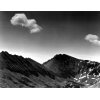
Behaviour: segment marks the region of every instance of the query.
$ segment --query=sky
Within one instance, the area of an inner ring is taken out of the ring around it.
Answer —
[[[100,12],[96,12],[90,11],[91,12],[85,11],[80,12],[78,11],[14,11],[2,12],[2,10],[0,13],[0,52],[3,51],[7,51],[12,54],[22,55],[24,57],[29,57],[36,61],[40,63],[42,63],[52,58],[57,54],[65,54],[81,59],[89,60],[98,61],[100,62],[100,43],[99,39],[100,35]]]

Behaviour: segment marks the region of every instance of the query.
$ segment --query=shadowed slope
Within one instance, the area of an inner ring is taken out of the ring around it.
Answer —
[[[37,77],[39,78],[40,76],[43,77],[48,77],[52,80],[56,78],[55,77],[53,73],[47,70],[46,71],[46,67],[44,70],[44,66],[29,58],[23,58],[22,56],[12,55],[7,52],[1,52],[0,57],[0,68],[1,80],[5,78],[8,80],[6,80],[9,85],[8,87],[16,87],[14,85],[15,83],[18,84],[15,82],[13,81],[16,80],[18,82],[23,83],[26,87],[26,83],[28,87],[33,87],[29,85],[28,86],[27,82],[31,82],[31,85],[32,83],[34,88],[38,83],[39,82],[40,84],[39,80],[37,83],[34,81],[31,80],[35,80],[33,79]],[[12,82],[11,84],[12,81],[14,84],[11,86]],[[34,83],[36,84],[34,87]],[[41,80],[43,81],[45,80],[42,80],[42,77]],[[3,82],[2,80],[1,84]],[[46,86],[43,84],[42,84],[42,85]],[[34,78],[30,78],[31,77],[32,77]]]
[[[83,84],[86,85],[92,85],[96,83],[100,77],[100,63],[92,61],[86,60],[77,59],[73,57],[63,54],[60,54],[53,57],[53,58],[43,64],[45,67],[52,71],[59,76],[65,78],[65,79],[69,79],[77,83]]]

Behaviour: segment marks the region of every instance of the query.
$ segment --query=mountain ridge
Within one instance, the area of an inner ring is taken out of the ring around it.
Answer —
[[[58,54],[54,56],[54,57],[42,64],[39,63],[29,58],[25,58],[21,56],[9,54],[8,52],[4,51],[3,50],[0,54],[0,87],[15,87],[20,88],[18,87],[39,88],[59,88],[57,87],[64,88],[75,88],[84,87],[88,87],[92,86],[97,83],[100,78],[100,63],[92,61],[87,60],[83,60],[75,58],[65,54]]]

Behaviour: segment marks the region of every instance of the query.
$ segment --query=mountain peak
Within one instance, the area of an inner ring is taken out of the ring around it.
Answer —
[[[99,66],[99,63],[87,60],[84,60],[78,59],[74,57],[68,56],[70,55],[62,54],[58,54],[56,55],[51,59],[44,63],[44,66],[48,68],[49,70],[53,70],[52,71],[60,76],[65,78],[70,77],[75,77],[75,75],[76,75],[82,71],[87,70],[89,70],[89,68],[93,68],[94,67],[95,68],[98,64]]]
[[[2,51],[1,54],[10,54],[6,51]]]
[[[64,61],[68,59],[73,59],[71,58],[75,59],[77,58],[75,58],[65,54],[58,54],[56,55],[55,55],[53,59],[55,59],[60,61]]]

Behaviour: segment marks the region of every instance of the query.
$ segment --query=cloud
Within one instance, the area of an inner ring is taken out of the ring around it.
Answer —
[[[28,19],[24,13],[19,13],[21,14],[16,14],[12,17],[10,21],[11,21],[11,24],[17,26],[17,25],[28,28],[30,31],[30,33],[36,33],[41,31],[42,29],[42,27],[37,24],[35,19]]]
[[[90,42],[95,45],[100,46],[100,41],[98,36],[97,35],[89,34],[87,36],[86,34],[85,40],[89,41]]]

